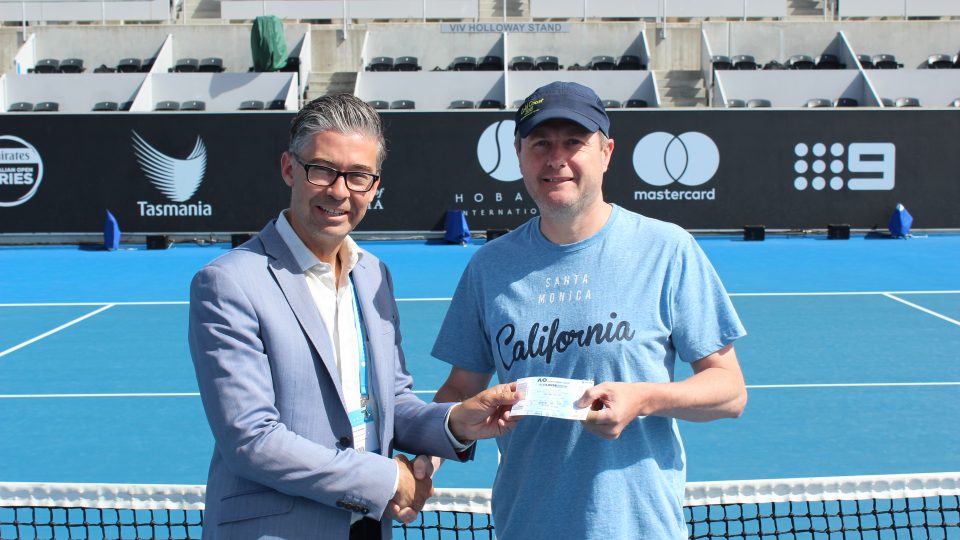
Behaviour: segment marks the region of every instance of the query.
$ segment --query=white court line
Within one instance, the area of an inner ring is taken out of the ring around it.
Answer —
[[[914,290],[912,291],[858,291],[836,292],[767,292],[745,293],[728,293],[732,297],[776,297],[781,296],[785,297],[798,296],[859,296],[882,295],[924,295],[947,294],[960,294],[960,290]],[[106,305],[125,306],[174,305],[188,305],[189,301],[131,301],[129,302],[61,302],[39,303],[0,303],[0,307],[56,307],[93,306],[102,306]],[[427,302],[452,301],[451,297],[427,297],[415,298],[397,298],[396,302]]]
[[[958,326],[960,326],[960,321],[951,318],[900,298],[894,295],[894,293],[886,293],[884,296],[909,306]]]
[[[29,345],[71,326],[100,313],[114,306],[114,304],[108,304],[96,310],[71,321],[33,338],[8,349],[4,351],[0,352],[0,359],[4,356]]]
[[[960,381],[954,382],[946,382],[883,383],[847,383],[825,384],[793,384],[771,385],[747,385],[748,389],[832,388],[867,387],[917,387],[960,386]],[[200,393],[192,392],[185,392],[181,393],[106,393],[84,394],[0,394],[0,399],[32,399],[55,398],[105,398],[128,397],[199,397]],[[419,390],[412,393],[422,395],[435,394],[438,390]]]

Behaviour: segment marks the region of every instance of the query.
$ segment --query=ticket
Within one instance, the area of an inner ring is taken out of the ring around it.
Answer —
[[[590,380],[582,380],[551,377],[528,377],[517,379],[517,390],[525,397],[511,408],[511,414],[516,416],[533,415],[574,420],[585,420],[590,407],[578,408],[574,405],[586,390],[594,386],[594,382]]]

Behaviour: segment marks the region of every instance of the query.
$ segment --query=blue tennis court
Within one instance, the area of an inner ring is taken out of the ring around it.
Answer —
[[[960,471],[960,360],[960,236],[947,234],[901,240],[826,241],[823,237],[771,237],[760,243],[729,237],[698,237],[723,279],[750,334],[736,345],[751,394],[742,419],[704,424],[682,423],[690,481]],[[0,247],[0,425],[5,435],[0,446],[0,481],[203,484],[213,443],[202,410],[186,343],[188,286],[194,272],[229,246],[179,244],[163,252],[135,248],[107,253],[68,247]],[[449,367],[428,355],[460,273],[479,243],[464,247],[411,241],[362,242],[391,267],[397,289],[406,356],[417,390],[426,401],[445,378]],[[435,482],[442,487],[490,487],[496,467],[495,444],[485,441],[474,463],[445,465]]]

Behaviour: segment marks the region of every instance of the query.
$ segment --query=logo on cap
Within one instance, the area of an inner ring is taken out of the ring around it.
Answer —
[[[536,100],[532,100],[525,103],[520,111],[521,121],[525,119],[539,110],[535,107],[542,103],[545,98],[541,98]]]

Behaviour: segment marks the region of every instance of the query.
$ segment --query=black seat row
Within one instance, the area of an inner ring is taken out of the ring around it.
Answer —
[[[502,57],[489,55],[478,58],[470,56],[464,56],[456,57],[449,65],[447,69],[453,71],[502,71],[504,66]]]
[[[41,102],[35,104],[30,102],[18,102],[12,103],[8,109],[8,112],[55,112],[59,111],[59,106],[58,102],[47,101]]]
[[[415,102],[412,100],[397,100],[390,102],[379,100],[373,100],[368,102],[374,109],[383,110],[389,109],[396,110],[410,110],[415,109]]]
[[[210,73],[218,73],[224,71],[223,62],[221,58],[213,57],[199,59],[195,58],[181,58],[176,61],[174,67],[168,70],[172,72],[183,73],[201,72]]]
[[[731,108],[768,108],[772,106],[771,100],[759,98],[749,99],[750,100],[738,99],[730,99],[726,100],[726,107]]]
[[[737,55],[730,57],[723,55],[716,55],[711,57],[711,62],[715,70],[752,70],[763,69],[767,70],[780,69],[793,69],[797,70],[810,69],[844,69],[846,65],[840,62],[838,56],[831,54],[822,54],[815,59],[807,55],[793,55],[783,65],[775,60],[761,66],[752,55]]]
[[[417,57],[409,56],[402,56],[395,59],[391,57],[374,57],[366,69],[368,71],[417,71],[421,70]]]
[[[253,110],[286,110],[286,101],[277,99],[279,100],[273,100],[266,102],[258,100],[246,100],[241,103],[238,110],[250,111]]]
[[[154,110],[157,111],[205,111],[205,102],[200,100],[191,100],[180,102],[168,100],[164,100],[157,103]]]
[[[69,58],[61,61],[56,59],[47,58],[37,61],[32,71],[34,73],[42,73],[46,74],[53,73],[81,73],[85,70],[83,60],[78,58]]]
[[[476,103],[470,100],[453,100],[448,108],[461,110],[466,109],[503,109],[503,104],[499,100],[489,99],[485,99]]]

